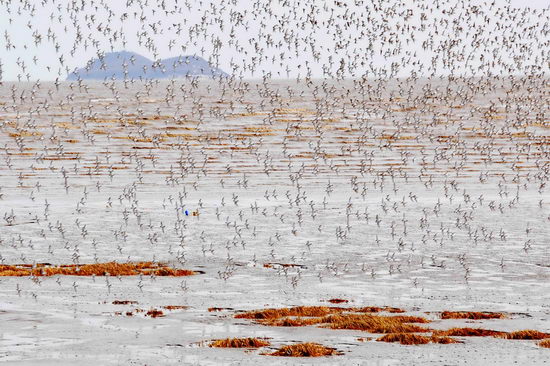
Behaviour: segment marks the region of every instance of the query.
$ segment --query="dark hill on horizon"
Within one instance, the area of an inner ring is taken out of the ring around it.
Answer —
[[[101,58],[96,58],[88,61],[87,65],[74,71],[68,75],[67,80],[71,81],[78,80],[79,77],[84,80],[101,80],[114,78],[118,80],[131,79],[155,79],[182,78],[190,76],[221,77],[228,77],[229,75],[220,69],[212,66],[208,62],[202,58],[197,56],[181,56],[168,58],[155,62],[143,56],[133,52],[125,51],[105,53]]]

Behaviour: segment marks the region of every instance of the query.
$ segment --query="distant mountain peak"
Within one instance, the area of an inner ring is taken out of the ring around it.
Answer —
[[[123,50],[124,51],[102,53],[96,58],[89,60],[85,66],[77,69],[68,75],[67,80],[77,80],[80,78],[84,80],[101,80],[114,78],[118,80],[131,79],[157,79],[178,78],[198,76],[211,77],[228,77],[229,75],[220,69],[211,65],[204,59],[198,56],[192,55],[182,55],[155,61],[134,52]]]

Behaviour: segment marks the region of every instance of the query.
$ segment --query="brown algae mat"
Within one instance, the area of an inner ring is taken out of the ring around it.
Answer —
[[[295,307],[274,309],[274,308],[244,312],[236,314],[234,318],[251,319],[259,320],[276,319],[293,316],[294,317],[319,317],[346,312],[361,313],[374,313],[386,311],[392,313],[401,313],[406,312],[402,309],[390,307],[366,307],[354,308],[323,306],[299,306]]]
[[[349,300],[337,298],[333,298],[326,301],[333,304],[348,303],[349,301]]]
[[[132,311],[126,311],[125,314],[127,316],[133,316],[134,314],[138,314],[143,313],[145,317],[157,318],[160,317],[165,317],[164,311],[154,308],[148,310],[137,308]],[[185,310],[189,308],[188,306],[174,305],[168,305],[166,306],[162,306],[161,308],[170,312],[180,310]],[[123,315],[123,311],[115,312],[115,315]]]
[[[138,303],[137,301],[129,300],[115,300],[111,303],[114,305],[133,305]]]
[[[496,319],[502,319],[506,317],[505,313],[491,312],[474,312],[470,311],[466,312],[444,311],[441,314],[441,319],[469,319],[473,320]]]
[[[433,343],[443,344],[462,343],[462,342],[452,338],[448,337],[428,336],[420,335],[412,333],[389,333],[377,339],[377,341],[384,342],[398,342],[403,345],[413,345]]]
[[[430,329],[429,327],[418,325],[430,323],[429,319],[420,316],[398,315],[382,315],[374,313],[384,311],[389,313],[406,312],[400,308],[384,307],[342,307],[320,306],[298,306],[286,308],[271,308],[237,313],[233,316],[238,319],[249,319],[261,325],[287,327],[316,326],[332,329],[358,330],[372,333],[385,334],[376,340],[382,342],[399,343],[405,345],[415,345],[432,343],[445,344],[464,343],[452,337],[491,337],[512,340],[543,340],[538,343],[541,347],[547,347],[550,342],[550,334],[531,329],[508,332],[481,328],[455,327],[448,329]],[[447,311],[442,313],[442,319],[502,319],[507,317],[504,313],[476,312],[453,312]]]
[[[546,333],[535,330],[520,330],[522,331],[517,331],[511,332],[506,334],[504,338],[508,339],[517,340],[540,340],[548,338],[550,339],[550,333]]]
[[[291,357],[321,357],[326,356],[341,355],[342,353],[333,348],[328,347],[315,343],[298,343],[300,344],[288,345],[283,346],[274,352],[270,353],[263,353],[262,355],[274,356]]]
[[[257,348],[269,346],[270,344],[269,342],[263,339],[257,338],[225,338],[227,339],[216,340],[212,341],[209,345],[209,347],[224,348]]]
[[[448,336],[471,337],[500,337],[504,338],[506,336],[507,332],[502,331],[498,331],[480,328],[471,328],[467,327],[461,328],[456,327],[445,330],[436,330],[432,333],[437,336]]]
[[[370,313],[372,311],[376,312],[384,308],[350,308],[315,306],[301,306],[289,308],[260,310],[236,314],[234,318],[248,319],[252,319],[261,324],[271,326],[298,326],[319,325],[333,329],[340,329],[361,330],[373,333],[401,333],[428,332],[431,330],[411,323],[430,323],[428,319],[415,316],[406,316],[402,315],[394,316],[383,316]]]
[[[0,276],[53,276],[57,275],[76,276],[104,276],[108,275],[115,276],[128,276],[141,275],[170,276],[177,277],[193,275],[199,273],[194,271],[174,268],[168,266],[160,263],[148,262],[134,262],[126,263],[108,262],[106,263],[85,264],[77,265],[73,264],[69,265],[62,265],[40,264],[30,265],[26,264],[8,265],[0,265]]]

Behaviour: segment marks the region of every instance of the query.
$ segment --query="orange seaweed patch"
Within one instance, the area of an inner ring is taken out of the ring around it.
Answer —
[[[453,338],[451,338],[447,336],[433,336],[431,337],[431,341],[432,343],[445,344],[449,344],[464,343],[460,341]]]
[[[161,311],[156,309],[152,309],[148,311],[147,310],[146,316],[149,316],[153,318],[162,317],[164,317],[164,313]]]
[[[443,311],[441,314],[441,319],[472,319],[476,320],[483,319],[501,319],[506,317],[505,314],[496,312],[461,312]]]
[[[466,336],[489,337],[505,337],[507,333],[506,332],[477,328],[452,328],[447,330],[440,330],[434,331],[434,335],[439,336],[462,336],[462,337]]]
[[[350,301],[348,300],[336,298],[334,298],[332,299],[326,300],[330,303],[336,304],[341,303],[347,303]]]
[[[226,338],[228,339],[216,340],[212,341],[209,345],[209,347],[226,348],[258,348],[268,346],[271,344],[267,341],[262,339],[256,338]]]
[[[320,324],[324,327],[334,329],[350,329],[367,331],[373,333],[404,333],[427,332],[431,330],[409,323],[430,323],[428,319],[416,316],[382,316],[363,313],[369,310],[375,310],[379,308],[350,308],[315,306],[300,306],[289,308],[259,310],[237,314],[236,313],[235,318],[249,319],[255,319],[258,323],[269,326],[303,326]]]
[[[55,266],[44,264],[39,264],[30,268],[24,265],[0,265],[0,276],[48,276],[61,275],[84,276],[103,276],[107,275],[118,276],[130,276],[142,274],[144,275],[167,276],[172,276],[176,277],[193,275],[197,273],[193,271],[172,268],[160,263],[146,262],[136,262],[124,263],[109,262],[105,263],[74,265],[63,265]]]
[[[163,309],[168,310],[179,310],[186,309],[190,308],[188,306],[178,305],[168,305],[166,306],[162,306]]]
[[[210,307],[209,309],[208,307],[208,312],[217,312],[225,310],[233,310],[232,308],[216,307]]]
[[[322,322],[322,318],[316,317],[304,317],[302,318],[298,317],[294,318],[288,317],[284,317],[286,318],[281,318],[260,320],[259,322],[264,325],[272,326],[295,327],[306,326],[311,325],[318,324]]]
[[[417,317],[408,317],[400,316],[396,317],[388,316],[382,316],[366,314],[341,314],[337,315],[331,315],[321,319],[320,323],[326,323],[325,327],[333,329],[340,329],[359,330],[366,331],[370,333],[412,333],[427,332],[431,329],[421,327],[410,323],[415,322],[430,322],[426,319]]]
[[[328,347],[315,343],[302,343],[298,344],[284,346],[272,353],[266,354],[263,355],[275,356],[292,357],[318,357],[336,355],[341,355],[342,353],[333,348]]]
[[[403,313],[406,311],[404,310],[399,308],[389,307],[378,307],[370,306],[368,307],[364,307],[355,309],[354,311],[362,313],[371,313],[380,312],[384,311],[392,313]]]
[[[541,347],[546,348],[550,348],[550,339],[546,339],[541,341],[537,344]]]
[[[398,342],[404,345],[412,345],[427,344],[431,342],[431,338],[426,336],[408,333],[389,333],[376,340],[382,342]]]
[[[446,344],[463,343],[459,341],[449,337],[440,337],[434,336],[428,337],[426,336],[408,333],[389,333],[376,340],[383,342],[398,342],[404,345],[415,345],[433,343]]]
[[[43,133],[36,131],[32,132],[26,131],[18,131],[20,132],[10,133],[9,132],[9,136],[14,138],[21,137],[27,137],[38,136],[42,136],[43,134]]]
[[[422,317],[414,316],[407,316],[399,315],[401,316],[396,316],[388,317],[395,321],[398,321],[404,323],[430,323],[430,320],[427,319]]]
[[[298,306],[298,307],[275,309],[269,309],[246,312],[235,315],[235,318],[252,319],[274,319],[292,316],[315,317],[320,317],[348,310],[350,309],[334,307],[316,306]]]
[[[548,333],[541,332],[536,330],[521,330],[519,331],[515,331],[504,335],[504,338],[508,339],[517,340],[539,340],[547,338],[550,338],[550,334]]]
[[[139,303],[137,301],[125,300],[116,300],[111,303],[114,305],[126,305],[135,304]]]
[[[14,153],[14,155],[21,156],[32,156],[36,153],[28,152],[20,152],[18,153]]]

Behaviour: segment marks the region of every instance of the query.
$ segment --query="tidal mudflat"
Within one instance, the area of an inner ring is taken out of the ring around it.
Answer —
[[[221,82],[203,79],[125,83],[101,82],[47,84],[4,83],[0,88],[0,217],[0,362],[43,364],[57,358],[56,364],[209,364],[216,365],[299,364],[386,365],[409,364],[543,364],[549,360],[550,319],[550,195],[547,185],[550,174],[549,84],[547,79],[443,79],[438,80],[274,81],[249,80]],[[53,96],[46,91],[60,88]]]

